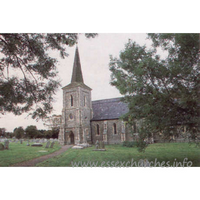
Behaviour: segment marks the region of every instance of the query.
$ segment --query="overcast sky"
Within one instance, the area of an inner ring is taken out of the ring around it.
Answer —
[[[92,39],[87,39],[83,34],[79,36],[78,46],[83,76],[84,82],[87,85],[92,89],[92,100],[106,99],[111,98],[119,97],[121,96],[117,89],[110,85],[110,81],[109,60],[109,54],[118,58],[120,51],[124,49],[124,45],[128,42],[128,39],[131,39],[141,45],[145,44],[150,47],[151,43],[150,41],[146,39],[147,35],[143,33],[141,34],[137,33],[129,34],[131,33],[126,34],[118,33],[114,34],[110,33],[100,33],[96,38]],[[61,80],[61,87],[58,91],[55,97],[54,110],[53,114],[61,114],[62,106],[62,90],[61,88],[70,83],[71,79],[74,58],[75,50],[75,46],[73,47],[68,47],[66,52],[70,55],[66,58],[62,60],[57,52],[53,52],[50,54],[58,59],[58,75]],[[0,121],[0,127],[5,127],[7,131],[13,131],[14,128],[21,126],[25,128],[29,125],[36,125],[38,129],[48,129],[43,124],[41,120],[37,122],[30,117],[26,118],[28,114],[24,114],[20,116],[16,116],[12,114],[8,114],[1,116]]]

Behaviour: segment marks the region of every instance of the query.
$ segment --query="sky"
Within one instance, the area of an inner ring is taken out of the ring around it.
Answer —
[[[119,57],[119,54],[124,48],[129,39],[131,39],[141,45],[145,44],[150,48],[151,42],[145,38],[147,38],[147,34],[143,33],[104,33],[100,33],[97,37],[88,39],[82,34],[79,35],[78,45],[81,64],[84,82],[87,85],[92,89],[92,100],[96,100],[112,98],[119,97],[121,96],[119,92],[115,87],[110,85],[110,77],[111,73],[109,70],[109,56]],[[61,59],[58,52],[52,51],[50,53],[51,56],[58,59],[57,70],[58,68],[58,77],[61,81],[61,86],[54,97],[54,105],[53,103],[54,110],[52,114],[60,115],[62,110],[62,104],[63,100],[61,88],[69,84],[71,80],[72,71],[74,59],[75,51],[75,46],[73,47],[67,47],[66,51],[70,55],[64,59]],[[28,125],[35,125],[39,129],[47,129],[47,127],[43,125],[43,121],[41,120],[37,121],[32,119],[30,115],[28,118],[28,113],[24,113],[24,114],[20,116],[16,116],[10,113],[5,114],[7,115],[1,116],[0,121],[0,127],[6,128],[6,131],[13,131],[17,127],[21,126],[25,129]]]

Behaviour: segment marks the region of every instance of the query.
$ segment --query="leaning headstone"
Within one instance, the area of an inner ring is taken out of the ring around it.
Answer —
[[[4,145],[4,149],[7,149],[8,151],[9,147],[9,140],[5,140]]]
[[[56,142],[52,142],[50,148],[54,148],[53,147],[55,143]]]
[[[4,146],[1,142],[0,145],[0,150],[4,150]]]
[[[51,141],[48,141],[45,147],[45,148],[49,148],[50,142]]]

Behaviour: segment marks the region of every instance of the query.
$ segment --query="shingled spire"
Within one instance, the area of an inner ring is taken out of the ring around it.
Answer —
[[[74,61],[73,70],[72,76],[71,83],[75,82],[84,83],[82,73],[80,60],[79,56],[78,47],[77,45],[76,49]]]

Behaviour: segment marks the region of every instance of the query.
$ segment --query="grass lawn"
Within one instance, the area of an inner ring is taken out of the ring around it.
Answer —
[[[61,147],[57,142],[55,143],[53,148],[45,148],[46,144],[44,142],[42,147],[36,147],[26,146],[27,142],[23,142],[23,144],[17,143],[9,143],[9,150],[6,150],[0,151],[0,166],[9,166],[14,164],[17,163],[29,160],[40,156],[49,154],[60,149]],[[48,152],[40,152],[38,151],[42,151],[43,150]],[[34,143],[30,143],[30,145],[32,144]]]
[[[89,148],[83,149],[69,149],[65,152],[60,155],[47,160],[41,163],[37,164],[37,166],[52,167],[61,166],[65,166],[72,167],[72,162],[77,162],[76,163],[80,162],[91,163],[97,163],[97,166],[101,166],[102,162],[106,162],[102,165],[108,167],[113,167],[118,161],[117,167],[121,166],[121,162],[130,162],[131,164],[131,160],[138,162],[141,159],[146,159],[149,161],[154,161],[157,157],[157,162],[161,162],[160,163],[169,161],[168,164],[172,167],[174,163],[179,162],[183,163],[184,158],[188,158],[187,162],[188,161],[192,161],[192,166],[200,166],[200,148],[195,147],[195,145],[191,145],[191,146],[187,143],[155,143],[157,144],[152,144],[148,146],[145,152],[143,153],[138,152],[137,148],[132,148],[124,147],[121,145],[110,145],[106,146],[106,151],[92,151],[94,148],[94,146]],[[132,166],[129,163],[128,166]],[[167,164],[163,165],[167,167]],[[126,163],[124,163],[124,168],[125,166]]]

